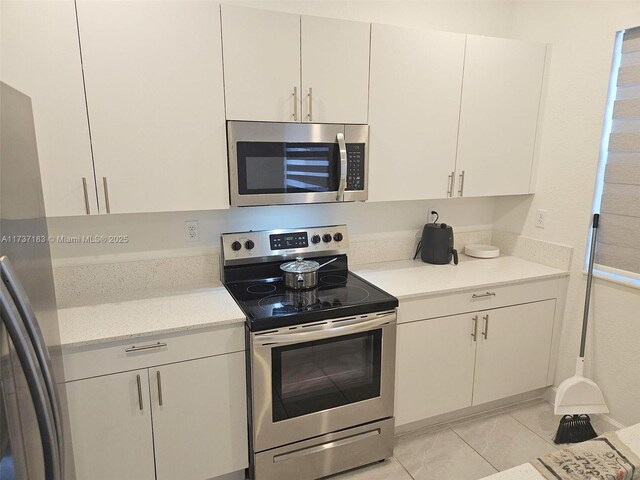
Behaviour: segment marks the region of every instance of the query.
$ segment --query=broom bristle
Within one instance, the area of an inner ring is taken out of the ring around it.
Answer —
[[[560,421],[559,426],[554,441],[555,444],[577,443],[593,439],[597,437],[597,434],[591,424],[589,415],[584,414],[580,415],[565,415]]]

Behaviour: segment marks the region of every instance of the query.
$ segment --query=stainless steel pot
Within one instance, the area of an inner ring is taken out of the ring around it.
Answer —
[[[286,288],[298,290],[316,288],[318,281],[318,270],[328,264],[336,260],[335,258],[321,265],[317,262],[312,260],[306,260],[302,257],[296,257],[295,261],[284,263],[279,267],[283,272],[283,276]]]

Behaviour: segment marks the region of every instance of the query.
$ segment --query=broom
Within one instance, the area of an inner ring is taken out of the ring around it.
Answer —
[[[577,361],[575,375],[563,381],[558,388],[555,403],[555,415],[564,415],[561,420],[554,440],[555,444],[581,442],[595,438],[597,435],[592,426],[589,414],[609,413],[600,389],[594,382],[583,375],[586,340],[595,253],[599,214],[594,214],[593,219],[591,245],[589,261],[580,351]]]

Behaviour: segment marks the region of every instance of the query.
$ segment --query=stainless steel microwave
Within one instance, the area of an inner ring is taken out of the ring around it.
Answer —
[[[230,202],[232,206],[248,206],[361,201],[367,200],[368,174],[368,145],[369,129],[368,125],[251,122],[229,121],[227,125],[229,170]]]

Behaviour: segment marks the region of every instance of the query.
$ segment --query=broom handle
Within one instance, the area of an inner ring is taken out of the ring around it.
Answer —
[[[593,277],[593,270],[595,255],[596,244],[599,219],[599,214],[595,213],[593,216],[592,231],[591,244],[587,276],[587,284],[586,289],[582,331],[579,357],[584,358],[585,354],[586,341],[591,293]]]

